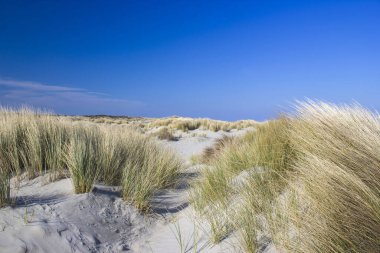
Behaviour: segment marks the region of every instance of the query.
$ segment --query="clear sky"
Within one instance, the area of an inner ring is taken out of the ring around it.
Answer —
[[[311,98],[339,103],[356,101],[371,109],[380,110],[380,0],[345,0],[293,1],[289,0],[235,1],[192,1],[94,0],[88,1],[32,0],[0,0],[0,104],[10,106],[25,104],[51,109],[58,113],[71,114],[104,114],[157,117],[175,115],[233,120],[247,118],[262,120],[272,118],[297,99]]]

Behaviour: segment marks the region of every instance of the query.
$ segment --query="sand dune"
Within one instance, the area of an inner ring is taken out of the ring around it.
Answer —
[[[47,184],[47,175],[38,177],[29,181],[22,181],[17,191],[13,193],[17,200],[13,207],[0,208],[0,251],[5,253],[26,252],[154,252],[162,253],[179,252],[235,252],[233,240],[228,238],[222,243],[216,246],[211,246],[208,242],[208,232],[201,222],[193,220],[193,211],[188,202],[188,182],[195,177],[202,166],[192,166],[190,160],[192,155],[198,154],[206,147],[211,145],[216,139],[221,137],[222,133],[208,131],[196,130],[191,133],[184,133],[178,142],[161,141],[162,145],[168,146],[177,152],[185,162],[187,168],[181,176],[180,182],[174,187],[157,193],[152,200],[152,213],[142,215],[139,211],[122,200],[119,187],[96,185],[91,193],[79,194],[74,194],[73,187],[69,178]],[[244,133],[244,129],[225,134],[230,135],[238,135]]]

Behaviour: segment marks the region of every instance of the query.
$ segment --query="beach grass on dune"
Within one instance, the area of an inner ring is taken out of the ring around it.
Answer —
[[[154,119],[149,125],[150,128],[159,127],[163,126],[172,129],[180,130],[185,132],[190,131],[197,129],[210,130],[214,132],[217,132],[221,130],[227,132],[233,129],[241,129],[251,127],[255,127],[258,123],[252,120],[243,120],[232,122],[208,119],[209,118],[198,118],[192,119],[194,118],[172,117],[167,118],[159,119]]]
[[[337,105],[320,102],[308,101],[297,105],[295,113],[257,125],[243,136],[230,138],[225,137],[218,140],[200,156],[199,160],[206,165],[196,180],[191,184],[190,201],[202,221],[206,221],[210,229],[210,240],[215,244],[230,236],[237,238],[242,252],[258,252],[263,244],[270,242],[281,252],[332,253],[342,253],[377,252],[380,247],[380,116],[357,105]],[[142,211],[149,211],[151,197],[160,190],[175,184],[183,165],[173,151],[163,147],[153,138],[145,136],[125,125],[116,125],[74,121],[45,112],[22,108],[18,110],[2,108],[0,114],[0,207],[11,204],[11,177],[18,181],[23,174],[30,179],[48,172],[51,181],[70,175],[76,193],[90,192],[95,184],[120,185],[123,199]],[[181,127],[185,131],[203,127],[221,129],[228,126],[203,119],[190,123],[181,118],[170,118],[155,122],[170,131]]]
[[[181,162],[171,150],[163,148],[156,143],[151,139],[143,138],[140,136],[136,136],[130,135],[128,141],[127,146],[129,146],[127,157],[123,172],[122,190],[123,198],[127,201],[133,203],[136,207],[147,211],[149,208],[149,200],[156,190],[167,187],[174,184],[180,172],[181,166]]]
[[[194,183],[193,190],[191,194],[194,206],[202,216],[207,217],[211,228],[211,237],[213,242],[218,242],[230,233],[236,226],[235,221],[232,217],[237,214],[241,215],[241,211],[235,209],[241,206],[241,196],[237,196],[245,189],[242,185],[247,179],[247,177],[252,177],[256,168],[261,168],[261,178],[265,173],[265,177],[277,178],[278,174],[287,169],[282,166],[290,157],[289,147],[286,137],[288,122],[284,117],[275,121],[260,125],[255,131],[249,132],[245,135],[227,143],[214,157],[211,161],[209,167],[202,172],[201,179]],[[264,200],[270,201],[274,196],[268,196],[270,190],[257,187],[254,189],[261,192],[253,192]],[[261,196],[264,192],[267,196]],[[218,219],[214,217],[225,217]],[[220,145],[217,141],[216,145]],[[206,154],[210,151],[206,150]]]
[[[298,232],[293,238],[286,238],[289,252],[377,252],[380,247],[380,118],[378,114],[372,113],[358,105],[346,106],[340,106],[324,103],[309,102],[301,104],[297,107],[297,115],[292,124],[291,139],[299,154],[299,158],[294,167],[295,173],[292,180],[297,184],[293,199],[297,200],[297,204],[286,211],[288,227],[296,227]]]
[[[29,179],[48,172],[52,181],[67,175],[71,177],[76,193],[82,193],[91,191],[95,182],[102,182],[109,185],[122,185],[124,199],[142,209],[147,209],[149,205],[149,199],[156,191],[173,183],[181,168],[181,162],[173,152],[162,147],[153,140],[127,127],[121,126],[102,126],[86,122],[73,122],[64,117],[59,117],[48,113],[36,111],[26,108],[15,110],[3,107],[0,111],[0,119],[1,123],[0,134],[0,205],[9,204],[10,177],[19,178],[25,172]]]
[[[127,125],[144,131],[146,130],[164,127],[170,130],[179,130],[185,132],[192,131],[198,129],[205,130],[209,130],[215,132],[221,131],[228,132],[235,129],[243,129],[257,126],[259,123],[253,120],[242,120],[229,122],[229,121],[216,120],[207,118],[195,118],[181,117],[175,116],[163,118],[151,118],[131,117],[99,115],[95,115],[93,116],[75,116],[69,117],[71,120],[76,121],[89,122],[96,123],[100,125],[113,125],[118,124]]]
[[[174,141],[178,141],[179,138],[178,137],[174,135],[173,130],[169,129],[166,127],[162,127],[162,128],[153,134],[152,135],[156,137],[160,140]]]
[[[122,179],[122,175],[124,167],[127,157],[127,148],[124,143],[127,135],[131,131],[124,131],[121,129],[110,129],[107,127],[105,127],[100,130],[102,131],[101,136],[100,147],[98,147],[102,152],[98,159],[99,175],[99,180],[103,181],[107,185],[121,185]]]
[[[200,179],[193,185],[192,198],[195,209],[211,226],[211,240],[216,243],[233,232],[237,237],[242,250],[246,252],[258,252],[261,239],[267,238],[282,252],[358,252],[377,252],[380,247],[380,116],[357,105],[347,106],[338,106],[321,102],[309,101],[298,105],[295,114],[261,125],[254,131],[223,148],[202,174]]]
[[[102,155],[102,151],[100,148],[101,137],[100,132],[94,130],[94,129],[82,127],[74,128],[67,151],[65,156],[66,164],[70,173],[73,183],[75,192],[80,193],[91,192],[93,185],[99,177],[99,159]]]
[[[224,136],[216,140],[212,147],[207,147],[200,156],[199,158],[199,162],[202,163],[208,164],[212,162],[225,147],[230,145],[234,140],[236,138],[225,135]]]
[[[10,175],[8,171],[1,169],[0,170],[0,207],[6,206],[6,205],[10,204],[11,199],[10,196]]]

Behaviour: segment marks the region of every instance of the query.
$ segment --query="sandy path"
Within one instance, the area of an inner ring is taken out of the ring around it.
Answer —
[[[164,144],[175,150],[183,159],[188,167],[184,173],[180,186],[175,189],[167,190],[154,199],[155,205],[159,206],[161,210],[159,213],[162,217],[152,230],[146,235],[132,245],[132,249],[137,252],[171,253],[188,252],[205,252],[209,253],[230,252],[239,252],[234,247],[235,244],[232,239],[228,239],[216,246],[210,245],[208,238],[208,227],[198,221],[195,221],[194,215],[194,211],[188,203],[188,182],[195,177],[202,168],[202,166],[191,166],[191,156],[199,154],[207,147],[212,145],[216,139],[220,138],[224,135],[240,135],[245,131],[236,131],[229,133],[216,133],[208,131],[192,131],[200,136],[184,135],[179,141],[173,142],[164,142]]]

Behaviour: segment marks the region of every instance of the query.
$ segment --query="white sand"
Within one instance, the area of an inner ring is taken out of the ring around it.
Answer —
[[[40,177],[23,184],[18,194],[19,198],[14,208],[9,207],[0,209],[0,243],[0,252],[121,252],[128,249],[132,241],[145,231],[152,219],[146,218],[141,215],[133,208],[124,204],[117,191],[111,187],[97,186],[94,192],[87,194],[74,194],[70,179],[64,179],[50,184],[40,185],[44,178]]]
[[[220,138],[224,134],[198,130],[182,134],[179,141],[171,142],[163,141],[162,143],[177,151],[189,167],[183,175],[181,183],[174,189],[164,190],[158,193],[152,201],[153,209],[152,215],[142,215],[134,208],[124,203],[121,198],[117,187],[112,187],[97,185],[92,193],[86,194],[74,194],[70,178],[47,184],[45,178],[39,177],[30,181],[23,182],[17,194],[17,202],[14,207],[8,207],[0,209],[0,252],[14,253],[23,252],[147,252],[167,253],[188,252],[237,252],[234,246],[236,242],[233,237],[228,238],[220,244],[215,246],[209,245],[207,227],[194,221],[192,208],[188,206],[187,183],[191,177],[195,177],[200,166],[190,166],[190,157],[195,154],[199,154],[206,147],[212,145],[216,138]],[[261,252],[276,252],[270,245]],[[245,131],[234,131],[226,135],[241,134]]]

